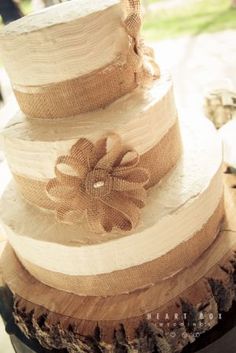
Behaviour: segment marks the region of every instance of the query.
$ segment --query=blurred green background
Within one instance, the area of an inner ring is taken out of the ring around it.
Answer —
[[[164,3],[169,1],[167,0],[163,0],[158,2],[150,0],[149,10],[147,10],[144,25],[144,34],[147,39],[156,40],[166,38],[176,37],[182,35],[197,35],[204,32],[214,32],[222,30],[236,28],[236,10],[231,0],[186,0],[172,2],[173,5],[165,8]],[[163,7],[159,6],[162,2]]]
[[[176,37],[183,35],[197,35],[204,32],[214,32],[222,30],[236,28],[236,9],[233,5],[236,1],[230,0],[150,0],[142,0],[145,14],[143,32],[145,38],[149,40],[156,40]],[[21,6],[24,13],[29,13],[31,9],[31,0],[21,0]]]

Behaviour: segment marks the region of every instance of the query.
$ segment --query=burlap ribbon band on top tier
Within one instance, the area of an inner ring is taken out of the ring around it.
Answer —
[[[18,188],[25,199],[30,203],[42,208],[56,211],[57,219],[62,222],[74,224],[80,221],[87,226],[88,230],[96,233],[109,232],[115,229],[120,233],[124,233],[134,230],[139,222],[140,214],[140,209],[144,207],[146,202],[146,190],[157,183],[175,166],[181,155],[182,147],[178,122],[176,121],[163,138],[153,147],[142,155],[138,155],[132,148],[122,144],[119,136],[114,133],[100,139],[94,144],[87,140],[82,138],[72,147],[69,155],[58,157],[55,167],[55,178],[47,180],[36,180],[13,172]]]
[[[47,85],[29,86],[23,86],[19,84],[13,84],[15,94],[21,109],[29,118],[40,118],[51,119],[68,117],[102,108],[135,89],[139,85],[151,80],[158,78],[160,76],[159,69],[154,60],[154,55],[152,50],[144,46],[143,42],[139,38],[139,34],[141,26],[140,7],[140,2],[129,0],[129,14],[123,23],[129,37],[129,47],[128,52],[120,55],[112,62],[106,66],[88,74],[61,82],[53,83]]]

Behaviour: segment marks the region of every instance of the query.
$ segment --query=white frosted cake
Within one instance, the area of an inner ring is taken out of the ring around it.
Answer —
[[[13,179],[2,196],[0,207],[1,222],[8,240],[2,261],[4,279],[14,296],[16,321],[27,336],[36,338],[44,348],[66,349],[70,352],[126,352],[124,347],[136,352],[157,352],[153,349],[137,348],[137,331],[147,315],[164,307],[201,278],[200,274],[209,270],[213,264],[209,261],[202,266],[203,257],[213,250],[217,241],[224,213],[221,145],[211,124],[203,118],[195,119],[190,117],[178,120],[171,78],[155,64],[152,50],[146,47],[140,37],[141,22],[139,1],[104,0],[100,1],[73,0],[28,16],[5,27],[0,34],[0,52],[12,82],[21,110],[2,133],[1,138]],[[159,342],[158,352],[171,352]],[[201,266],[191,277],[189,273],[192,266]],[[186,338],[181,347],[191,340]],[[22,312],[26,313],[27,319],[23,319]]]

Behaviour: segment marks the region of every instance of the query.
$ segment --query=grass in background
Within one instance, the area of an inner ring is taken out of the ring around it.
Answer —
[[[21,1],[21,6],[20,4],[22,12],[26,15],[30,13],[31,11],[32,6],[31,5],[31,1],[29,0],[25,0]]]
[[[231,7],[231,0],[197,0],[193,1],[185,0],[181,6],[164,10],[154,10],[146,13],[143,30],[144,37],[149,40],[156,40],[176,37],[183,35],[195,35],[206,32],[214,32],[227,29],[236,29],[236,9]],[[21,9],[24,14],[28,14],[31,10],[31,0],[21,0]],[[144,3],[153,5],[161,0],[143,0]],[[1,17],[0,19],[0,26],[1,24]]]
[[[144,23],[143,32],[145,38],[149,40],[156,40],[176,37],[182,35],[196,35],[205,32],[214,32],[222,30],[236,28],[236,9],[231,7],[231,0],[202,0],[190,1],[186,0],[186,5],[171,9],[151,11],[146,14]]]

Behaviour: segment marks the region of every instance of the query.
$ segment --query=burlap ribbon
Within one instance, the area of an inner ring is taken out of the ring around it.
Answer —
[[[143,154],[139,155],[133,149],[123,145],[120,137],[113,133],[102,138],[94,144],[84,138],[80,139],[71,149],[68,155],[59,157],[56,162],[55,171],[55,177],[51,180],[35,180],[25,176],[13,173],[19,190],[27,201],[42,208],[56,211],[58,219],[63,222],[75,223],[81,220],[86,220],[83,224],[88,224],[90,230],[97,232],[111,231],[113,227],[122,232],[128,232],[136,227],[139,220],[141,209],[145,204],[146,190],[160,181],[163,176],[176,164],[181,155],[182,147],[178,122],[176,122],[162,139],[154,146]]]
[[[144,187],[149,181],[149,177],[148,170],[143,168],[139,167],[140,156],[133,149],[122,145],[121,138],[116,134],[111,134],[99,140],[94,144],[84,138],[79,139],[77,143],[72,146],[69,155],[59,157],[56,162],[55,171],[56,177],[49,181],[46,187],[46,191],[49,198],[57,204],[57,219],[64,222],[77,223],[85,218],[89,229],[94,232],[109,232],[114,228],[124,232],[130,231],[136,227],[140,216],[140,208],[144,207],[146,198],[146,191]]]
[[[224,214],[224,204],[223,199],[221,199],[214,212],[200,230],[196,232],[186,241],[182,242],[175,248],[164,255],[153,260],[139,265],[120,270],[102,274],[90,275],[70,275],[49,270],[36,265],[28,261],[18,254],[18,257],[25,268],[36,278],[43,283],[51,287],[79,295],[87,296],[109,296],[118,295],[122,293],[128,293],[150,287],[158,283],[163,282],[168,278],[170,278],[192,265],[210,246],[217,237]]]
[[[4,266],[4,279],[8,284],[13,292],[34,303],[48,308],[49,310],[54,311],[63,315],[84,320],[81,326],[83,328],[86,321],[90,319],[95,321],[104,320],[110,325],[112,319],[116,320],[118,324],[122,318],[134,318],[140,315],[140,311],[145,312],[153,312],[156,308],[159,313],[163,305],[168,305],[169,301],[179,295],[201,278],[207,283],[207,278],[212,278],[209,274],[210,269],[216,266],[219,268],[219,263],[230,250],[236,249],[236,238],[234,232],[222,232],[207,250],[202,253],[198,261],[192,261],[192,264],[175,276],[144,289],[134,291],[128,295],[120,294],[114,296],[104,297],[98,294],[93,288],[94,283],[90,283],[90,295],[86,296],[73,294],[63,290],[54,289],[52,285],[45,286],[40,279],[36,280],[34,276],[34,270],[32,276],[21,264],[9,245],[5,250],[1,260]],[[123,278],[116,282],[118,293],[120,286],[124,287]],[[139,280],[145,282],[147,278],[139,272]],[[132,285],[132,277],[127,277],[127,282]],[[183,262],[186,258],[180,253],[179,258]],[[57,274],[52,272],[51,279]],[[101,291],[101,286],[98,286],[96,290]],[[62,282],[65,288],[68,282]],[[198,246],[195,246],[195,250],[198,251]],[[58,324],[58,316],[55,323]],[[186,254],[190,257],[187,250]],[[209,287],[207,289],[209,293]]]
[[[129,10],[127,18],[124,21],[124,26],[130,39],[128,52],[119,56],[110,64],[102,68],[85,75],[72,79],[61,82],[53,83],[47,85],[31,86],[14,85],[15,94],[22,111],[30,118],[59,118],[68,117],[102,108],[124,95],[130,92],[139,85],[153,80],[160,76],[159,69],[154,60],[154,56],[153,51],[145,46],[139,36],[141,25],[140,6],[140,2],[129,0],[128,5]]]

